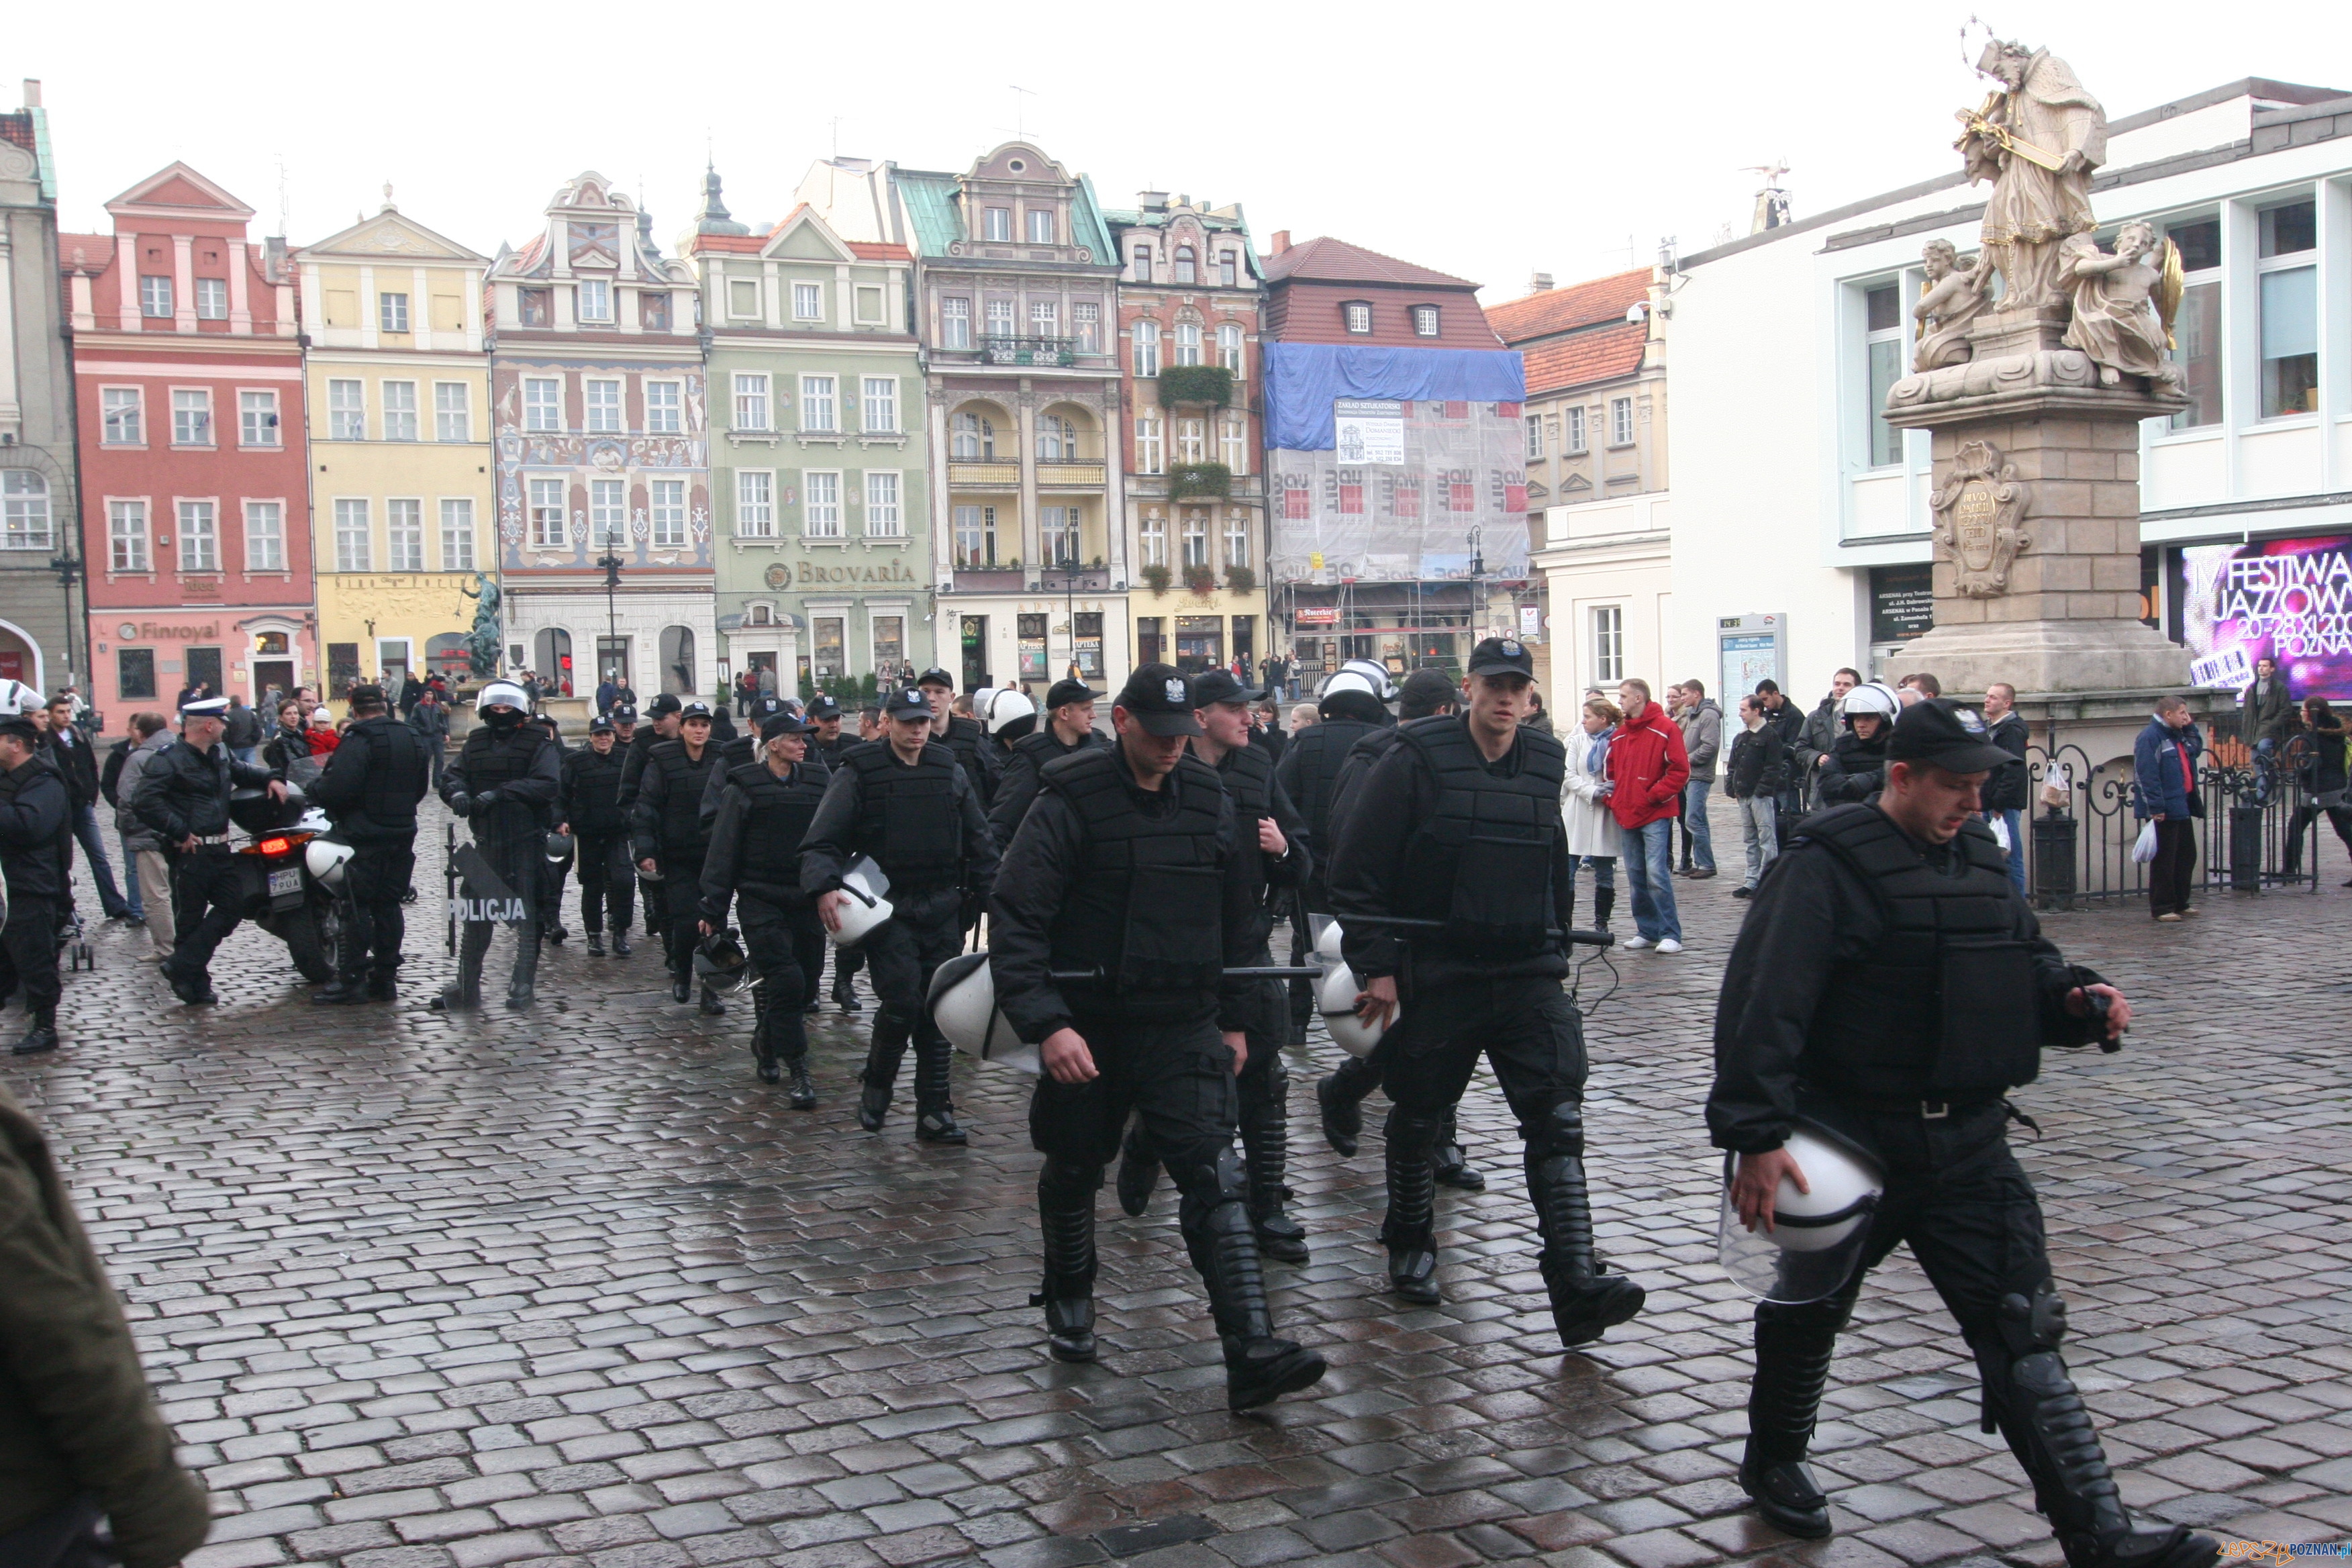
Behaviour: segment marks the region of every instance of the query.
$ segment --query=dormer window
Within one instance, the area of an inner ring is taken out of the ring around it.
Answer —
[[[1027,214],[1028,241],[1032,245],[1051,246],[1056,243],[1055,214],[1052,208],[1030,208]]]
[[[578,316],[583,322],[611,322],[613,316],[612,286],[607,279],[584,279],[577,285]]]
[[[1352,334],[1369,335],[1372,331],[1372,310],[1369,301],[1349,301],[1342,306],[1345,327],[1347,331]]]
[[[990,242],[1010,242],[1013,238],[1012,210],[1004,207],[990,207],[983,209],[982,238]]]
[[[1224,287],[1234,287],[1237,285],[1238,264],[1236,252],[1225,250],[1219,253],[1219,285]]]
[[[642,330],[655,331],[668,331],[671,326],[669,295],[665,291],[648,290],[638,294],[640,326]]]
[[[1174,281],[1179,284],[1192,284],[1197,282],[1196,251],[1191,247],[1180,247],[1175,249],[1173,264]]]
[[[1433,305],[1417,305],[1412,308],[1411,312],[1413,333],[1416,337],[1433,338],[1440,336],[1439,308]]]
[[[1136,280],[1140,283],[1150,283],[1152,279],[1152,253],[1148,247],[1136,248],[1133,254],[1133,268]]]

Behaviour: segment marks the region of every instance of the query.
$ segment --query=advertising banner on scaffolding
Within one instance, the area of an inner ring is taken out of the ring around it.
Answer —
[[[2352,698],[2352,535],[2338,534],[2186,547],[2179,552],[2182,568],[2181,628],[2200,684],[2237,688],[2252,679],[2255,660],[2274,658],[2291,692],[2338,700]]]

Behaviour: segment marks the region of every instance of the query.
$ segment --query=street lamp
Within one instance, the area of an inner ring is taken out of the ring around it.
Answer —
[[[619,647],[617,636],[616,595],[621,583],[622,560],[614,552],[608,541],[606,551],[594,563],[605,573],[605,587],[608,607],[608,630],[607,644],[617,656]],[[606,678],[601,667],[604,661],[600,652],[599,684]],[[622,671],[623,679],[615,684],[626,685],[625,671]]]

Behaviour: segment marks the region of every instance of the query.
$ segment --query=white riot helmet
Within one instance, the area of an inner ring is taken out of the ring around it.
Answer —
[[[1363,986],[1350,967],[1337,961],[1318,984],[1318,1005],[1333,1041],[1353,1056],[1369,1057],[1386,1031],[1401,1018],[1401,1008],[1391,1012],[1387,1024],[1366,1024],[1355,1011]]]
[[[352,846],[321,837],[312,838],[304,847],[304,862],[313,879],[329,890],[340,890],[343,883],[346,866],[355,853]]]
[[[1034,718],[1036,711],[1034,702],[1023,692],[1013,689],[996,689],[976,695],[974,701],[974,714],[981,721],[986,733],[993,737],[1007,726],[1023,718]]]
[[[1866,1243],[1872,1216],[1885,1191],[1885,1180],[1874,1160],[1855,1144],[1818,1126],[1800,1125],[1781,1145],[1804,1174],[1810,1192],[1801,1192],[1784,1175],[1776,1193],[1773,1229],[1750,1231],[1742,1224],[1730,1194],[1740,1155],[1727,1155],[1724,1167],[1724,1195],[1719,1217],[1718,1257],[1732,1280],[1768,1301],[1794,1304],[1821,1300],[1837,1293],[1851,1279]]]
[[[936,1027],[956,1049],[1003,1067],[1033,1074],[1042,1071],[1037,1047],[1022,1042],[995,1004],[992,977],[986,951],[958,955],[938,967],[925,1000]]]
[[[1318,699],[1342,691],[1364,691],[1384,704],[1395,699],[1396,689],[1385,667],[1373,659],[1353,658],[1345,662],[1340,668],[1326,678],[1318,690]]]
[[[47,707],[46,700],[31,687],[13,679],[0,679],[0,718],[23,716]]]
[[[1842,709],[1843,716],[1849,719],[1858,715],[1874,715],[1891,724],[1901,713],[1902,702],[1895,690],[1881,681],[1873,681],[1854,688],[1846,695]]]
[[[495,680],[484,686],[477,697],[476,705],[478,712],[495,705],[506,705],[528,715],[531,708],[530,700],[519,684],[504,680]]]
[[[1316,956],[1329,963],[1338,963],[1341,960],[1343,933],[1338,921],[1332,917],[1309,914],[1310,924],[1314,931],[1314,952]]]
[[[889,886],[886,874],[868,858],[862,857],[843,874],[840,891],[845,895],[838,909],[839,930],[829,933],[837,947],[853,947],[893,917],[894,908],[886,896]]]

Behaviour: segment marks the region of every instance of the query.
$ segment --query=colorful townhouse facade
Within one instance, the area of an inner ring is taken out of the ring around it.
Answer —
[[[112,713],[169,703],[184,687],[199,684],[253,701],[268,689],[318,682],[320,649],[314,605],[300,343],[295,283],[281,240],[247,237],[253,210],[193,168],[176,162],[106,203],[111,234],[62,234],[58,240],[73,342],[82,481],[81,519],[93,650],[92,701]]]
[[[1189,196],[1144,191],[1134,210],[1106,212],[1120,267],[1118,328],[1123,371],[1118,449],[1121,454],[1128,557],[1133,567],[1128,597],[1136,661],[1172,663],[1190,674],[1238,662],[1253,680],[1265,656],[1263,434],[1255,386],[1263,281],[1241,207],[1195,205]]]
[[[942,663],[964,688],[1019,685],[1035,695],[1073,668],[1099,689],[1119,683],[1133,662],[1126,607],[1130,584],[1120,471],[1109,434],[1124,416],[1116,338],[1118,258],[1091,185],[1024,140],[1001,144],[960,174],[906,170],[887,163],[835,158],[814,166],[798,195],[843,240],[904,245],[915,255],[915,323],[928,365],[933,613]]]
[[[86,677],[85,595],[79,536],[74,394],[61,314],[54,166],[37,82],[26,82],[24,108],[0,114],[0,676],[49,690]]]
[[[706,173],[703,207],[681,247],[699,282],[709,388],[717,627],[728,672],[784,694],[864,696],[908,680],[940,658],[932,597],[932,521],[922,361],[910,318],[914,255],[903,243],[845,239],[805,204],[761,234],[729,215],[716,171]]]
[[[351,680],[383,679],[394,691],[404,678],[439,672],[456,681],[467,674],[464,635],[472,625],[477,573],[494,574],[489,388],[483,283],[489,259],[400,213],[387,189],[379,214],[294,253],[304,333],[318,616],[328,690],[340,693]]]
[[[620,677],[646,701],[657,692],[711,695],[718,689],[714,563],[703,357],[696,319],[696,279],[686,263],[660,255],[646,216],[603,175],[585,171],[561,188],[544,211],[541,230],[519,249],[502,247],[488,270],[491,433],[508,662],[554,680],[564,696],[588,697],[606,673]]]

